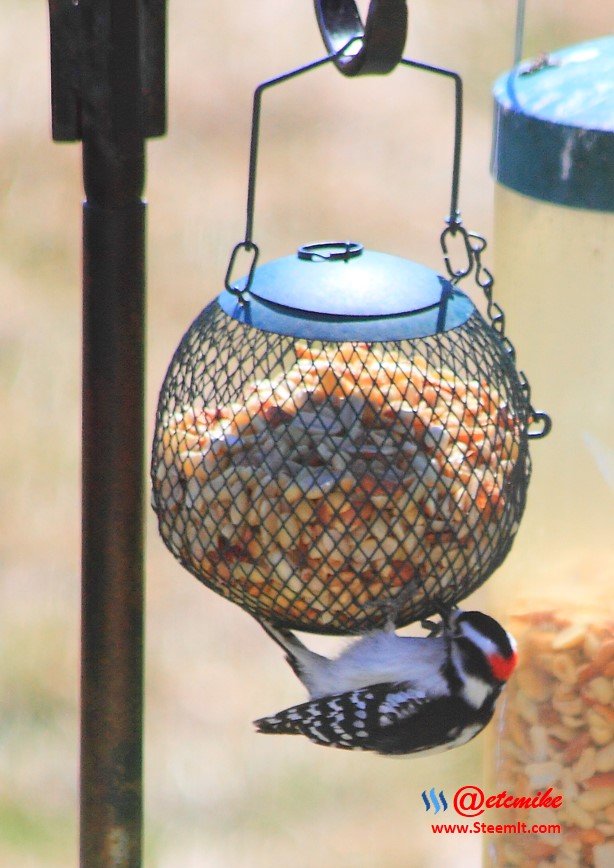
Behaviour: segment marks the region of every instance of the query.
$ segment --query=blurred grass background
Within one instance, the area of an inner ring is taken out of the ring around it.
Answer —
[[[0,43],[0,399],[3,419],[0,433],[0,865],[25,867],[77,865],[78,658],[79,654],[80,148],[50,142],[47,5],[29,0],[2,0]],[[479,865],[481,848],[479,836],[434,838],[419,795],[432,786],[450,791],[481,778],[481,740],[440,757],[395,761],[323,750],[301,740],[256,738],[249,721],[302,698],[302,691],[275,648],[248,616],[199,585],[175,563],[158,538],[152,515],[148,515],[145,775],[146,865],[158,868],[207,868],[211,866],[402,866]],[[147,418],[152,426],[158,389],[176,343],[193,317],[221,289],[229,252],[243,232],[251,95],[256,82],[324,54],[311,2],[205,3],[182,1],[169,9],[169,134],[148,144],[149,258],[149,320]],[[329,237],[353,237],[369,246],[441,267],[437,238],[448,210],[453,97],[449,83],[403,69],[388,78],[345,80],[329,67],[266,95],[264,115],[255,234],[264,260],[295,251],[298,244]],[[466,224],[491,236],[492,182],[488,174],[492,81],[513,62],[514,0],[419,0],[411,5],[407,56],[457,69],[466,77],[466,106],[461,205]],[[534,0],[528,7],[525,57],[606,33],[610,17],[608,3]]]

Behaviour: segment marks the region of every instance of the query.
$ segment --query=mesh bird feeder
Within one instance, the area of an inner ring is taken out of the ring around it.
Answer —
[[[368,41],[361,38],[361,52],[352,53],[353,37],[341,43],[324,5],[320,21],[331,55],[258,86],[254,101],[246,234],[231,255],[224,291],[200,313],[183,338],[169,367],[159,399],[152,462],[153,502],[163,540],[182,565],[206,585],[256,616],[289,628],[338,634],[359,632],[382,625],[392,615],[397,626],[429,616],[440,607],[456,603],[481,585],[501,563],[511,547],[523,512],[530,474],[529,438],[547,433],[549,417],[532,409],[527,380],[516,369],[512,344],[505,338],[503,313],[492,299],[492,276],[480,263],[485,239],[464,229],[457,206],[461,135],[461,82],[456,73],[402,59],[400,64],[450,76],[456,87],[456,127],[450,216],[441,237],[447,277],[406,259],[364,249],[358,242],[340,241],[301,245],[295,254],[258,266],[259,251],[252,238],[261,97],[265,89],[331,61],[347,74],[355,74]],[[485,319],[457,284],[471,273],[487,295],[488,313]],[[453,239],[463,247],[467,264],[456,270],[447,251]],[[232,276],[239,253],[251,256],[248,275],[236,280]]]

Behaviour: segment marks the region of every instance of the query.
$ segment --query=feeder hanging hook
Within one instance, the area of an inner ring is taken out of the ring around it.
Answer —
[[[408,15],[406,0],[371,0],[364,27],[355,0],[314,0],[317,21],[327,50],[332,54],[338,54],[334,62],[339,71],[349,77],[368,74],[387,74],[395,68],[401,59],[406,40]],[[361,45],[355,53],[341,52],[348,43]]]

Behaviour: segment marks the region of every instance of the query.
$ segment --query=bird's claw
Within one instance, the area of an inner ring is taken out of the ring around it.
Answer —
[[[420,624],[423,629],[427,631],[429,636],[434,636],[441,632],[442,628],[442,623],[440,622],[438,623],[425,619],[421,620]]]

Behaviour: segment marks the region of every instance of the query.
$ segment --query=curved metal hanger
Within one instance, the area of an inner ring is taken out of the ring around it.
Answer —
[[[335,55],[334,62],[338,70],[347,76],[390,73],[401,60],[406,40],[408,17],[406,0],[371,0],[364,27],[355,0],[314,0],[317,21],[326,47],[330,54]],[[338,53],[354,39],[361,46],[355,53]]]

